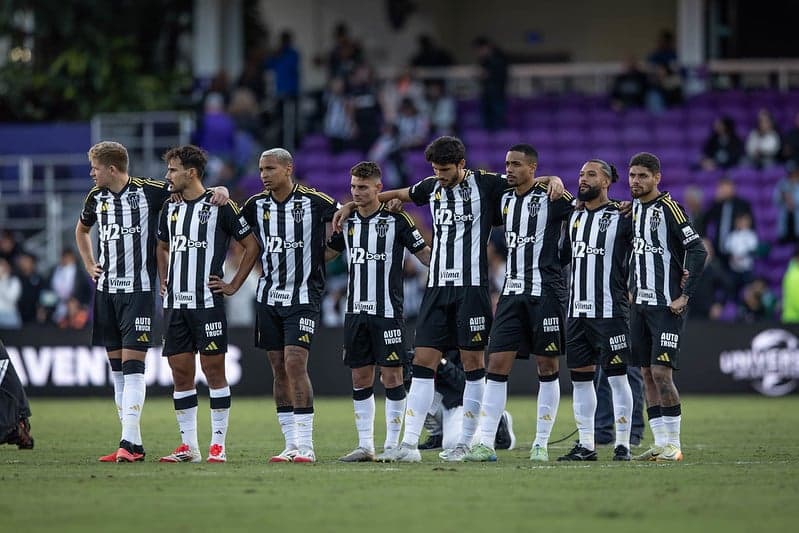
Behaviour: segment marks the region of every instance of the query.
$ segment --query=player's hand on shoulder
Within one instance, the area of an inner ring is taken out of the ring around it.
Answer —
[[[211,204],[217,206],[221,206],[226,204],[230,198],[229,190],[223,186],[219,186],[208,189],[214,192],[210,200]]]
[[[344,204],[341,208],[336,211],[331,221],[334,232],[340,232],[342,229],[342,225],[343,221],[351,215],[354,209],[354,204],[351,202],[347,204]]]
[[[393,213],[399,213],[403,211],[403,203],[400,199],[395,198],[386,203],[387,210]]]
[[[632,202],[628,201],[619,201],[619,212],[626,218],[630,217],[632,213]]]
[[[560,199],[564,194],[565,188],[563,183],[560,177],[556,176],[544,176],[540,178],[542,182],[547,183],[547,191],[550,199],[554,201]]]
[[[178,203],[183,203],[183,198],[182,194],[178,193],[171,193],[169,199],[170,202],[180,204]]]

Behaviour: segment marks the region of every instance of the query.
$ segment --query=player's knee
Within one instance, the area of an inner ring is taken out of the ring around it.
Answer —
[[[307,353],[303,350],[292,350],[290,351],[287,349],[285,357],[285,370],[290,380],[307,374]]]
[[[672,370],[670,367],[662,366],[655,366],[651,368],[651,378],[654,382],[656,384],[660,385],[667,384],[672,382]]]
[[[220,388],[226,386],[224,359],[223,357],[215,357],[211,358],[201,358],[201,367],[210,388]]]
[[[537,370],[539,376],[547,376],[555,374],[559,372],[559,359],[550,357],[536,357]]]
[[[401,367],[393,367],[389,368],[385,368],[381,370],[382,378],[382,383],[386,389],[392,389],[398,387],[403,384],[403,380],[402,371]]]

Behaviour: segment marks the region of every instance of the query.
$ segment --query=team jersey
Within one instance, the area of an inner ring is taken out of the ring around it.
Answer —
[[[97,290],[109,293],[127,293],[153,291],[155,287],[156,265],[155,249],[158,211],[170,195],[166,182],[143,178],[132,177],[118,195],[105,188],[95,187],[87,194],[79,220],[85,226],[90,227],[98,223],[98,263],[103,269],[97,281]]]
[[[634,300],[636,304],[666,306],[683,293],[690,296],[693,289],[693,281],[701,271],[705,253],[704,246],[700,237],[691,224],[683,208],[671,198],[670,193],[664,192],[652,201],[644,203],[637,199],[633,200],[633,225],[634,235],[633,246]],[[681,289],[680,284],[686,259],[686,253],[694,253],[697,257],[702,256],[696,276],[692,276],[685,288]]]
[[[405,248],[415,254],[425,247],[426,243],[408,215],[404,213],[390,213],[382,203],[378,210],[368,217],[363,217],[356,211],[342,223],[342,232],[334,234],[328,243],[329,247],[340,252],[347,251],[348,277],[347,313],[365,314],[388,318],[401,318],[403,314],[403,260]]]
[[[568,312],[568,317],[579,318],[627,318],[629,313],[628,292],[629,266],[632,243],[632,221],[620,212],[618,203],[612,201],[594,210],[585,208],[576,210],[570,217],[565,244],[571,248],[571,271]]]
[[[433,232],[431,260],[427,287],[462,286],[488,286],[487,261],[487,244],[498,207],[500,197],[507,187],[507,181],[497,174],[467,170],[463,181],[451,188],[443,188],[434,177],[429,177],[411,187],[409,193],[411,200],[418,205],[428,204],[433,217]]]
[[[563,290],[563,277],[559,251],[562,223],[573,210],[573,196],[565,190],[563,197],[555,201],[550,200],[547,193],[547,185],[537,184],[520,197],[515,190],[506,190],[501,199],[501,219],[505,227],[505,237],[508,253],[505,278],[502,295],[523,294],[540,297],[545,289]]]
[[[230,237],[240,241],[251,233],[251,229],[234,202],[230,201],[219,207],[211,203],[212,191],[207,191],[195,200],[178,203],[166,202],[162,210],[158,232],[158,239],[169,244],[170,251],[166,293],[163,299],[164,308],[179,309],[209,309],[221,305],[224,297],[213,293],[208,286],[211,275],[224,277],[223,266],[228,250]]]
[[[272,306],[289,306],[299,304],[320,305],[325,279],[326,223],[331,221],[338,205],[333,198],[314,189],[296,184],[287,198],[280,203],[267,190],[250,198],[243,208],[244,217],[253,228],[262,245],[263,252],[261,258],[263,274],[259,280],[256,296],[257,302]]]

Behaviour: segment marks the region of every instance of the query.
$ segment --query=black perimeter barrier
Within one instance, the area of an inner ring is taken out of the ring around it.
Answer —
[[[777,396],[795,393],[799,390],[799,324],[788,325],[775,323],[737,324],[690,321],[683,334],[680,358],[681,368],[675,379],[681,392],[713,394],[750,393]],[[33,397],[53,396],[68,397],[109,395],[111,388],[110,375],[104,348],[90,346],[90,332],[61,330],[49,327],[28,327],[21,330],[0,330],[0,336],[29,395]],[[251,328],[230,328],[229,333],[229,350],[227,358],[228,379],[236,395],[272,395],[272,374],[264,351],[253,347],[253,332]],[[342,363],[342,329],[318,329],[314,339],[308,366],[316,396],[347,396],[351,395],[350,372]],[[146,371],[148,394],[165,395],[171,391],[171,376],[166,358],[160,357],[160,345],[148,352]],[[535,366],[533,360],[517,360],[509,382],[509,392],[513,394],[534,394],[538,388]],[[570,393],[571,387],[566,368],[561,368],[561,383],[564,393]],[[161,339],[161,332],[154,331],[153,339]]]

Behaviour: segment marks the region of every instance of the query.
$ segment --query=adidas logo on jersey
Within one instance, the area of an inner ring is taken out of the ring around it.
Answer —
[[[138,337],[137,340],[139,342],[149,342],[149,337],[147,333],[144,333]]]
[[[656,360],[662,362],[670,362],[670,359],[667,353],[664,352],[657,357]]]
[[[204,351],[218,350],[218,347],[216,343],[212,341],[205,347]]]
[[[399,357],[397,353],[396,352],[392,352],[387,356],[386,360],[389,361],[398,361],[399,359]]]
[[[558,349],[557,345],[553,342],[550,343],[550,344],[546,346],[545,351],[550,352],[556,352],[559,350]]]
[[[298,338],[299,341],[307,343],[310,343],[310,338],[309,334],[306,333]]]

